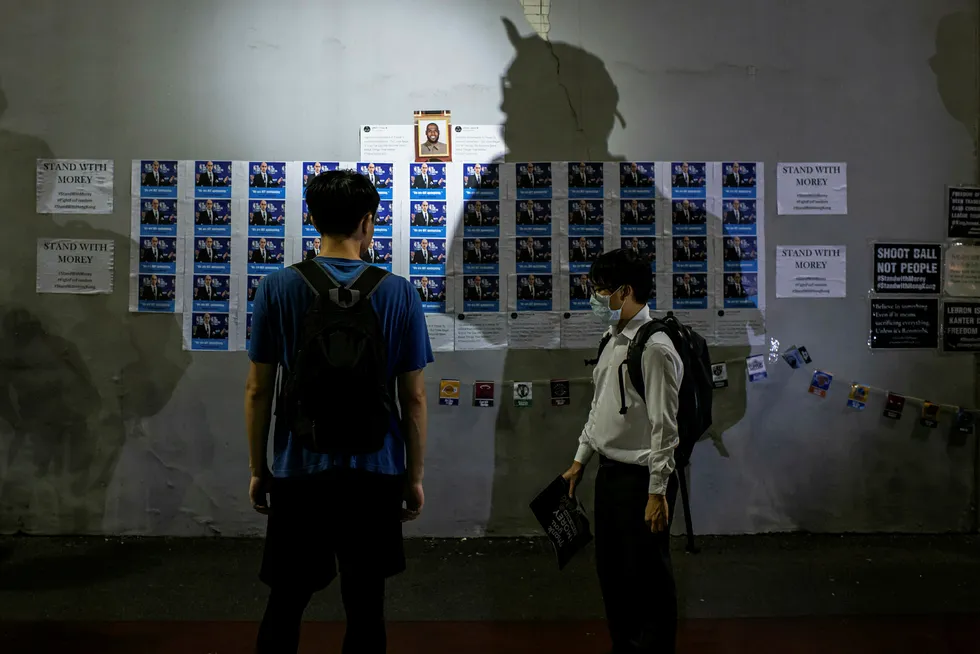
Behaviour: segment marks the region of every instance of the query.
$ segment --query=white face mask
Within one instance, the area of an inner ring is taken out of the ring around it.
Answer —
[[[593,293],[590,299],[590,304],[593,312],[599,319],[608,324],[616,325],[620,320],[621,316],[622,308],[614,310],[610,308],[610,300],[612,294],[606,296]],[[614,293],[621,289],[617,289]]]

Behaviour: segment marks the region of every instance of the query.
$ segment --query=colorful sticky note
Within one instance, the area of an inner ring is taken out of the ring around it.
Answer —
[[[847,406],[859,410],[863,410],[866,406],[868,396],[870,392],[870,386],[852,383],[847,403]]]
[[[729,386],[728,378],[727,364],[723,363],[711,364],[712,380],[714,388],[721,388]]]
[[[460,394],[460,384],[459,380],[447,379],[440,380],[439,393],[439,404],[447,406],[455,406],[459,404]]]
[[[903,396],[892,393],[888,393],[885,408],[883,412],[883,416],[889,419],[896,420],[900,420],[905,404],[905,399]]]
[[[833,378],[832,374],[820,371],[815,371],[813,375],[809,389],[809,392],[822,398],[826,396]]]
[[[767,378],[767,374],[764,355],[755,355],[746,358],[746,367],[750,382],[756,382]]]
[[[494,406],[495,386],[495,382],[481,381],[476,381],[473,387],[473,405],[476,406],[486,408]]]
[[[920,419],[920,424],[925,427],[934,428],[938,427],[940,406],[927,401],[924,401],[922,409],[922,413]]]
[[[513,393],[514,406],[523,408],[532,406],[533,397],[533,383],[528,381],[529,382],[514,382]]]
[[[570,400],[570,388],[568,380],[553,379],[550,383],[551,391],[551,400],[552,406],[559,407],[568,405]]]

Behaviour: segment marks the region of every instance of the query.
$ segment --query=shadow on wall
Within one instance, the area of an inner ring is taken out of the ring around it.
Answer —
[[[980,94],[977,87],[977,60],[980,47],[977,37],[978,14],[970,12],[960,12],[944,16],[938,24],[936,34],[936,53],[929,62],[937,80],[937,89],[947,111],[966,127],[976,149],[980,134],[978,134],[980,114]]]
[[[612,161],[624,159],[609,152],[608,140],[618,117],[625,128],[626,122],[617,112],[619,92],[603,62],[596,56],[572,44],[548,42],[535,35],[522,38],[512,22],[502,19],[516,54],[502,81],[502,110],[506,115],[503,133],[507,149],[506,161]],[[588,415],[593,389],[590,380],[572,383],[572,405],[561,409],[551,408],[548,396],[536,399],[531,409],[516,409],[509,400],[510,387],[503,387],[495,431],[494,481],[490,516],[486,531],[488,535],[510,535],[536,533],[540,530],[527,506],[532,496],[571,463],[578,437]],[[506,350],[502,379],[507,380],[540,379],[545,375],[587,378],[591,373],[582,360],[595,354],[589,351]],[[743,365],[730,366],[731,387],[716,395],[715,426],[709,434],[720,454],[727,456],[720,435],[744,417],[746,403]],[[748,347],[712,349],[714,360],[743,359],[748,353]],[[637,143],[634,150],[646,157],[657,158],[657,142]],[[587,485],[580,499],[590,506],[591,485]]]
[[[181,346],[181,332],[173,316],[138,316],[128,313],[128,283],[129,239],[77,220],[59,227],[50,215],[36,214],[35,185],[36,159],[54,156],[47,144],[37,138],[0,128],[0,195],[4,200],[4,216],[0,224],[0,240],[5,246],[5,265],[0,271],[0,453],[0,532],[79,534],[101,532],[106,509],[106,494],[127,435],[139,432],[140,420],[155,414],[165,407],[191,359]],[[40,237],[115,240],[115,292],[96,296],[36,294],[36,240]],[[8,106],[0,83],[0,121]],[[128,197],[121,211],[129,213]]]

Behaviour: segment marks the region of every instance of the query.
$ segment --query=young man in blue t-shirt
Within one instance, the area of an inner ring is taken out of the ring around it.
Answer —
[[[288,370],[294,362],[304,316],[314,301],[314,293],[297,271],[287,268],[264,278],[255,296],[249,353],[250,365],[245,398],[251,477],[249,493],[254,509],[270,516],[260,577],[272,589],[258,637],[257,652],[297,652],[302,615],[313,593],[326,587],[339,572],[348,625],[343,651],[367,654],[385,651],[384,599],[385,579],[405,570],[401,522],[417,518],[423,506],[423,463],[426,435],[426,400],[422,370],[433,358],[420,298],[410,281],[389,274],[369,298],[386,340],[389,394],[397,397],[402,415],[395,411],[382,449],[369,455],[346,457],[313,453],[296,441],[283,420],[276,421],[271,472],[267,460],[268,439],[278,366]],[[316,176],[307,187],[306,200],[312,222],[321,234],[321,253],[315,259],[340,286],[352,283],[366,264],[360,260],[372,240],[379,195],[368,178],[351,171],[332,171]],[[339,415],[337,427],[358,429],[358,415]]]

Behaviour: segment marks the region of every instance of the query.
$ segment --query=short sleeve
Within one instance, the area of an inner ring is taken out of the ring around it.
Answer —
[[[405,317],[399,352],[399,358],[394,368],[394,374],[397,375],[422,369],[434,361],[422,303],[417,291],[411,284],[405,284]]]
[[[273,309],[270,305],[269,278],[264,278],[256,290],[251,320],[251,336],[249,342],[248,355],[252,362],[264,364],[278,364],[280,357],[279,341],[274,326],[275,315]]]

